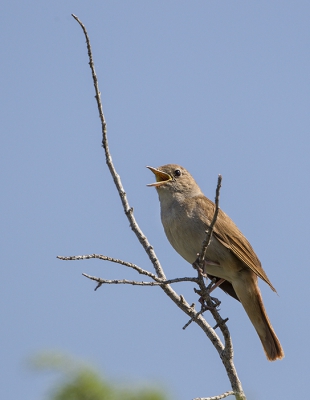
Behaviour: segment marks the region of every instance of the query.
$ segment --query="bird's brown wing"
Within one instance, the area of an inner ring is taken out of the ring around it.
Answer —
[[[272,290],[276,292],[276,290],[271,283],[261,265],[261,264],[252,247],[248,241],[231,219],[220,209],[215,227],[214,233],[217,238],[222,244],[228,248],[246,265],[259,277],[263,280],[270,286]]]
[[[262,267],[260,262],[251,245],[232,220],[220,209],[213,233],[218,240],[227,248],[231,250],[238,259],[239,259],[255,273],[259,277],[263,280],[270,286],[272,290],[276,292],[276,290],[271,283]],[[215,206],[213,202],[204,196],[196,196],[196,203],[198,206],[200,202],[203,202],[203,208],[200,204],[199,209],[206,211],[206,215],[200,217],[205,220],[207,225],[210,224],[214,214]]]

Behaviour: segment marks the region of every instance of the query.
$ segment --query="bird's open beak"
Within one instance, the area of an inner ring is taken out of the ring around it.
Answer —
[[[154,174],[156,177],[156,182],[151,184],[146,185],[152,187],[153,186],[158,187],[171,180],[172,180],[172,177],[168,174],[155,168],[148,166],[146,167],[151,170]]]

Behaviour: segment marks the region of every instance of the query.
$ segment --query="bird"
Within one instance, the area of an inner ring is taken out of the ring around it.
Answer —
[[[259,337],[268,360],[272,361],[284,358],[284,351],[267,315],[258,283],[258,277],[267,283],[272,290],[276,292],[262,267],[260,262],[251,245],[229,216],[220,209],[206,254],[207,261],[204,265],[204,272],[210,279],[224,280],[220,288],[241,303],[245,310]],[[146,186],[155,187],[159,196],[161,219],[165,233],[172,247],[190,264],[194,263],[202,249],[202,244],[206,237],[206,232],[213,218],[215,208],[215,204],[205,196],[191,174],[182,166],[175,164],[169,164],[156,168],[147,166],[154,174],[157,181]]]

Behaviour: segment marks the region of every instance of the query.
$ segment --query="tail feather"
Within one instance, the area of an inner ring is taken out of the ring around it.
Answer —
[[[235,291],[257,332],[263,346],[267,359],[273,361],[284,358],[284,352],[277,336],[271,324],[265,309],[260,291],[257,282],[257,278],[252,275],[250,280],[248,278],[246,282],[237,281],[239,282],[233,282],[233,286]]]

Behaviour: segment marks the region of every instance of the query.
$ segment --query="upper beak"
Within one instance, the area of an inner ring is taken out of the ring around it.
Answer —
[[[171,180],[172,178],[170,175],[158,169],[148,166],[146,167],[149,169],[155,174],[156,178],[156,182],[151,184],[146,185],[148,186],[153,186],[158,187],[167,182]]]

